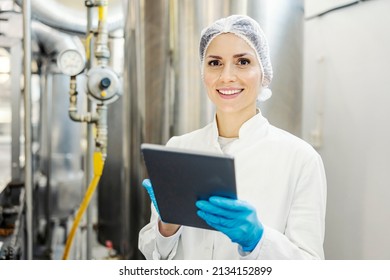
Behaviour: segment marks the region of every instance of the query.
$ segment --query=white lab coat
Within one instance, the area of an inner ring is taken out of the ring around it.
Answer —
[[[309,144],[287,132],[273,126],[259,113],[242,125],[239,132],[239,139],[231,144],[227,153],[235,157],[236,178],[238,198],[247,201],[256,208],[258,217],[264,227],[264,233],[259,243],[251,253],[246,254],[241,251],[239,246],[222,233],[215,231],[182,226],[173,236],[163,237],[158,230],[158,216],[153,206],[150,223],[141,229],[139,236],[139,249],[147,259],[306,259],[324,259],[323,246],[325,227],[326,193],[326,179],[323,164],[320,156]],[[201,151],[223,153],[218,143],[218,131],[215,119],[212,123],[203,128],[181,136],[171,138],[166,145],[170,146]]]

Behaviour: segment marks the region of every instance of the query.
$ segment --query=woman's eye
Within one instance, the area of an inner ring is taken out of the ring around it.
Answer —
[[[208,65],[211,66],[219,66],[220,65],[220,61],[216,60],[212,60],[208,62]]]
[[[239,60],[238,63],[240,65],[249,65],[250,64],[250,60],[248,59],[243,58]]]

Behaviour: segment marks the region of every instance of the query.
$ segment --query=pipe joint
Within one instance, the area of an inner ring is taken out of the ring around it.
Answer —
[[[103,104],[99,104],[96,109],[98,117],[98,121],[96,123],[96,147],[102,154],[104,158],[106,158],[107,152],[108,131],[107,116],[107,106]]]
[[[98,121],[98,117],[97,114],[89,113],[82,115],[77,112],[77,108],[73,107],[70,107],[68,111],[69,112],[69,116],[71,119],[72,120],[78,122],[95,123]]]
[[[95,2],[92,0],[86,0],[84,3],[87,8],[91,8],[95,7]]]

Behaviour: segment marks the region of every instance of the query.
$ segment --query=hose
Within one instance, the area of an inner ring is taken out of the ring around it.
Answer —
[[[70,232],[67,239],[63,255],[63,260],[66,260],[68,257],[72,243],[80,221],[84,213],[87,208],[97,186],[103,171],[104,164],[104,160],[103,156],[101,152],[95,152],[93,156],[94,172],[94,176],[87,190],[79,209],[77,213]]]

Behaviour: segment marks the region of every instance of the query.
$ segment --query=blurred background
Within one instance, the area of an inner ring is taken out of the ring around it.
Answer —
[[[259,21],[269,41],[274,77],[270,87],[273,93],[272,98],[261,104],[262,113],[272,124],[288,131],[309,142],[322,155],[328,180],[328,192],[325,241],[324,246],[326,259],[390,259],[390,171],[390,126],[385,124],[390,120],[390,31],[390,0],[372,0],[362,1],[340,0],[325,1],[317,0],[159,0],[66,0],[0,0],[0,259],[61,259],[74,226],[77,230],[69,253],[70,259],[142,259],[138,246],[138,231],[149,221],[150,200],[140,185],[146,174],[139,147],[142,142],[164,144],[172,135],[179,135],[201,127],[211,121],[214,113],[201,82],[198,45],[201,30],[216,19],[233,14],[246,14]],[[97,149],[106,155],[105,165],[96,190],[80,223],[76,224],[78,209],[84,198],[93,176],[93,152]]]

